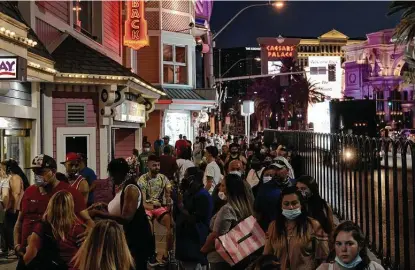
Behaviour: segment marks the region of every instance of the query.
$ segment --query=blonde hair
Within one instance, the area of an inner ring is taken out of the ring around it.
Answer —
[[[96,222],[96,226],[93,228],[73,259],[76,267],[80,270],[129,270],[134,267],[134,262],[128,247],[124,233],[120,225],[118,225],[115,221],[107,220]]]
[[[43,216],[43,220],[51,225],[53,234],[56,240],[66,240],[66,236],[74,224],[78,219],[75,214],[74,207],[74,202],[72,194],[67,191],[63,190],[58,192],[53,195],[49,202],[46,210]]]

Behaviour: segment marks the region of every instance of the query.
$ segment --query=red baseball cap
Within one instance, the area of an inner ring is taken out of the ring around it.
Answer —
[[[78,154],[73,152],[70,152],[66,154],[66,157],[64,162],[61,162],[61,164],[63,164],[67,162],[74,161],[79,161],[80,159],[79,155]]]

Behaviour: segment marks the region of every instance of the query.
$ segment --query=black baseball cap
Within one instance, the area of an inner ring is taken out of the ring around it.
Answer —
[[[38,155],[32,160],[32,163],[30,167],[24,169],[46,169],[44,168],[53,169],[57,169],[57,164],[54,158],[51,157],[47,155],[42,154]]]

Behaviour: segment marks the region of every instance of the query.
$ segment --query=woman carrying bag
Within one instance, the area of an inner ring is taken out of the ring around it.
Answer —
[[[237,251],[238,245],[246,240],[245,244],[249,242],[249,238],[248,234],[240,233],[241,238],[236,241],[234,250],[224,250],[224,248],[221,244],[228,235],[229,237],[229,242],[235,240],[232,230],[235,229],[239,230],[239,225],[244,225],[246,221],[251,224],[255,223],[258,230],[259,226],[253,217],[253,203],[241,178],[235,174],[229,174],[222,180],[220,193],[222,191],[227,202],[212,219],[210,225],[211,232],[208,237],[201,251],[208,254],[207,256],[210,267],[211,270],[242,269],[245,269],[249,263],[249,255],[243,258],[248,260],[235,260],[233,256]],[[231,261],[236,262],[235,266]],[[264,233],[259,229],[260,230],[259,234]]]

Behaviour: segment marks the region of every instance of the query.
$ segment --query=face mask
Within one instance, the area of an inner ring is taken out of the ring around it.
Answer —
[[[202,159],[202,161],[206,163],[207,161],[207,159],[205,155]]]
[[[284,209],[283,208],[282,213],[287,219],[292,220],[296,219],[301,213],[301,209],[299,208],[295,209]]]
[[[263,183],[266,183],[272,180],[274,178],[271,176],[264,176],[263,179]]]
[[[223,193],[225,192],[218,192],[218,196],[221,200],[225,201],[227,199],[225,194]]]
[[[242,175],[243,174],[239,171],[232,171],[228,173],[230,174],[234,174],[239,176],[240,178]]]
[[[231,154],[233,155],[237,155],[238,153],[238,151],[232,151]]]
[[[266,152],[266,150],[265,149],[261,149],[260,152],[261,154],[265,154]]]
[[[150,148],[144,148],[145,153],[146,152],[150,152]]]
[[[337,264],[338,263],[341,266],[345,268],[354,268],[362,262],[362,260],[360,256],[361,255],[357,255],[353,261],[349,263],[347,263],[347,264],[341,261],[341,259],[336,256],[335,260]]]
[[[44,187],[48,184],[44,181],[44,177],[39,175],[35,175],[35,185],[39,187]]]

